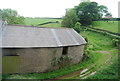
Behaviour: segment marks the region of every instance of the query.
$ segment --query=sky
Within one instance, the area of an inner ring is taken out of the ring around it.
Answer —
[[[81,1],[82,0],[1,0],[0,3],[0,9],[3,9],[10,8],[17,11],[21,16],[28,17],[50,17],[57,18],[61,17],[65,15],[65,10],[68,8],[73,8],[73,7],[78,5]],[[113,17],[118,17],[118,3],[120,0],[91,0],[89,1],[94,1],[98,3],[100,5],[104,5],[108,7],[108,11],[112,13]]]

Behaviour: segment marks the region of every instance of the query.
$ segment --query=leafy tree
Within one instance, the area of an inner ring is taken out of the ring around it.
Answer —
[[[0,16],[3,20],[4,18],[8,23],[9,24],[24,24],[24,17],[18,15],[17,11],[10,9],[1,9],[0,12]]]
[[[107,7],[103,6],[104,5],[98,6],[98,3],[94,2],[83,2],[81,3],[77,6],[75,7],[79,20],[79,22],[83,25],[90,25],[94,19],[95,20],[96,20],[102,17],[104,13],[108,12],[107,9]]]
[[[98,6],[100,17],[102,17],[108,13],[108,8],[106,6],[102,5]]]
[[[70,28],[74,27],[74,26],[78,19],[77,16],[76,11],[73,7],[73,9],[67,9],[66,12],[65,16],[63,17],[62,26],[66,27],[70,27]]]

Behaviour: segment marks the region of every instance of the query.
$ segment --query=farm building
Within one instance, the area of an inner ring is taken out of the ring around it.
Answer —
[[[79,63],[82,59],[84,50],[84,45],[85,47],[86,42],[83,37],[78,34],[74,29],[70,28],[55,28],[37,27],[24,26],[14,25],[6,25],[8,26],[3,26],[3,28],[2,33],[3,31],[2,38],[2,44],[1,49],[2,47],[3,67],[3,72],[4,74],[21,73],[34,73],[45,72],[57,69],[60,67],[59,64],[61,57],[67,57],[70,61],[71,64],[75,64]],[[63,59],[65,58],[61,58]]]

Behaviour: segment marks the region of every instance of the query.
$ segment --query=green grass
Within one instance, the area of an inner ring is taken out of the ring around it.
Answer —
[[[107,21],[109,22],[105,21],[94,21],[92,24],[92,26],[98,28],[110,31],[117,33],[118,33],[118,22],[120,21]]]
[[[86,32],[82,32],[80,33],[83,37],[88,39],[88,42],[90,46],[91,51],[92,50],[106,50],[114,48],[114,44],[112,40],[114,39],[111,39],[107,36],[105,36],[101,34],[89,31],[84,31]]]
[[[116,47],[115,48],[114,43],[113,41],[109,39],[109,37],[96,33],[96,34],[90,31],[86,31],[88,32],[82,32],[81,34],[88,39],[89,42],[88,43],[89,50],[94,50],[92,54],[88,53],[91,54],[89,55],[96,54],[95,57],[93,56],[90,57],[93,58],[97,57],[97,53],[95,53],[95,51],[100,53],[98,53],[99,54],[104,56],[101,57],[103,58],[98,58],[101,60],[96,61],[96,63],[93,67],[93,69],[90,68],[90,71],[93,72],[96,70],[98,70],[97,73],[92,76],[91,76],[86,79],[118,79],[118,74],[117,76],[118,72],[118,65],[117,67],[118,63],[118,58],[117,54],[118,56],[118,51]],[[105,54],[107,53],[103,53],[98,51],[105,51],[109,53]],[[108,60],[110,60],[110,62],[106,62],[109,64],[105,64],[105,62]],[[79,76],[78,77],[74,77],[70,79],[80,78]],[[85,74],[87,72],[86,70]]]
[[[54,19],[42,18],[25,18],[25,25],[32,26],[38,26],[36,25],[48,22],[54,22],[59,21],[61,23],[62,20],[60,19]],[[55,22],[55,24],[56,24],[56,23]],[[58,22],[58,24],[59,24],[59,23]],[[52,26],[53,26],[53,25],[52,24]]]
[[[101,69],[103,70],[100,70],[94,75],[88,77],[87,79],[118,79],[118,58],[115,54],[115,57],[114,55],[110,61],[111,64],[109,64],[103,65],[105,66]]]

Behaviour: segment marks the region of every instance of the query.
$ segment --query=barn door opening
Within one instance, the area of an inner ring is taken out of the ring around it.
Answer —
[[[68,47],[66,46],[67,47],[63,47],[62,54],[63,55],[67,55],[68,53]]]
[[[3,74],[10,74],[15,73],[19,73],[19,56],[3,56],[2,61],[2,70]]]

